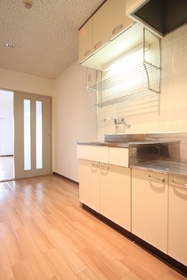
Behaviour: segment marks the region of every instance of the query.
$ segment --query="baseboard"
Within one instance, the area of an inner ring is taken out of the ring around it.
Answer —
[[[56,175],[74,184],[78,186],[79,186],[79,183],[78,182],[73,180],[58,173],[54,172],[53,171],[53,175]]]
[[[13,155],[0,155],[0,157],[13,157],[15,155],[11,154]]]

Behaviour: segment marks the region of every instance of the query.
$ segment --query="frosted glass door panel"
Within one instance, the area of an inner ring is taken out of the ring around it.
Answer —
[[[42,102],[40,101],[36,101],[36,167],[37,169],[42,168]]]
[[[24,99],[24,170],[30,170],[31,168],[31,115],[30,100],[28,100]]]

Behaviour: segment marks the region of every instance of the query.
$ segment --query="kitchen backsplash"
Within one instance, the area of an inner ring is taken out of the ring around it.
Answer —
[[[104,137],[104,134],[123,133],[144,133],[167,132],[176,132],[183,131],[187,132],[187,25],[185,25],[161,39],[161,93],[145,98],[132,100],[130,101],[104,107],[97,109],[97,117],[98,131],[97,135],[98,141],[103,141]],[[105,118],[110,118],[112,117],[124,117],[125,121],[132,124],[129,128],[121,123],[116,129],[112,120],[104,121]]]

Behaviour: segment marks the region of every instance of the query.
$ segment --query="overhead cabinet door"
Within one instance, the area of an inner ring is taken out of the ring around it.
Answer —
[[[93,15],[93,52],[97,51],[107,43],[109,42],[110,38],[110,20],[109,5],[109,1],[106,1],[102,7]]]
[[[83,62],[83,61],[91,55],[93,50],[92,49],[92,16],[84,25],[79,31],[79,63]]]
[[[110,5],[110,21],[111,27],[110,32],[110,37],[113,38],[119,34],[123,31],[133,23],[133,20],[126,16],[126,1],[122,0],[108,0]]]

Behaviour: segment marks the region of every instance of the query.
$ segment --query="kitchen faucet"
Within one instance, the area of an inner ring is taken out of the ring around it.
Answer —
[[[124,124],[129,127],[131,126],[131,124],[126,122],[124,119],[125,118],[113,117],[111,118],[105,118],[104,121],[109,120],[114,120],[114,124],[116,127],[117,128],[119,124]]]

